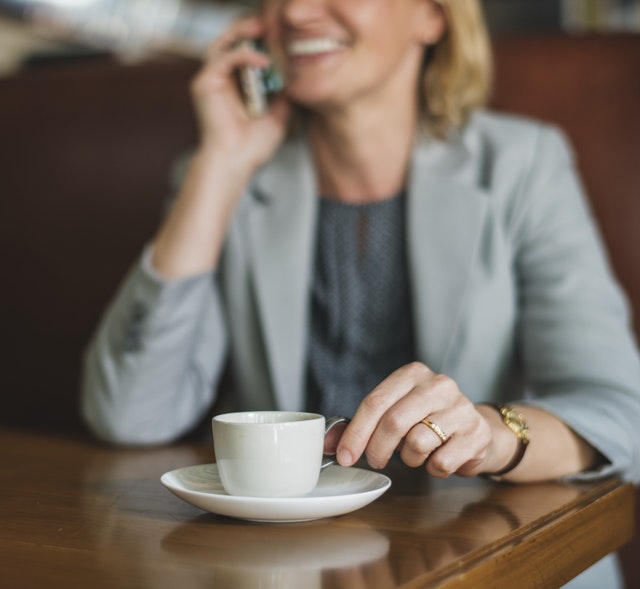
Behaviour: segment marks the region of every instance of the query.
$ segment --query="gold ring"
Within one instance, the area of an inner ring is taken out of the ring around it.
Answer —
[[[444,445],[450,437],[437,425],[426,418],[420,422],[432,430],[439,438]]]

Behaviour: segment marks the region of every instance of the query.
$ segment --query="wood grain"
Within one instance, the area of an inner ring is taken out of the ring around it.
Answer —
[[[401,587],[557,587],[630,538],[632,531],[633,489],[614,480],[580,485],[546,484],[511,486],[475,479],[433,480],[423,472],[394,462],[385,472],[394,480],[391,490],[374,503],[351,514],[313,522],[282,525],[255,524],[204,513],[173,496],[159,483],[160,474],[178,467],[213,461],[211,446],[186,444],[152,449],[111,449],[81,438],[34,434],[5,430],[0,432],[3,453],[0,464],[0,565],[3,586],[29,589],[44,586],[74,588],[252,587],[382,589]]]

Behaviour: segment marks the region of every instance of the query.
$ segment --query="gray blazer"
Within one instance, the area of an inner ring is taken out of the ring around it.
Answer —
[[[456,380],[461,390],[473,401],[523,400],[554,412],[608,457],[612,464],[592,476],[616,472],[637,481],[640,477],[640,364],[625,300],[611,273],[566,144],[558,131],[526,120],[479,112],[465,129],[445,143],[420,137],[416,142],[408,183],[408,248],[418,360]],[[154,443],[172,440],[192,427],[210,408],[223,367],[228,360],[233,378],[232,406],[237,409],[301,409],[303,404],[317,202],[314,168],[304,139],[286,144],[252,181],[234,216],[219,268],[215,272],[169,283],[154,273],[147,252],[131,272],[105,316],[86,354],[82,403],[84,416],[98,436],[117,443]]]

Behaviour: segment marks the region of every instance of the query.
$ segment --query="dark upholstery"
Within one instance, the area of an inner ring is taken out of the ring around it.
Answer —
[[[5,338],[2,423],[76,430],[80,428],[77,405],[80,354],[103,309],[125,272],[158,224],[164,199],[168,196],[168,171],[175,156],[193,144],[195,135],[188,94],[188,83],[193,67],[181,63],[126,68],[109,61],[91,64],[49,66],[0,81],[0,247],[3,254],[2,323]]]

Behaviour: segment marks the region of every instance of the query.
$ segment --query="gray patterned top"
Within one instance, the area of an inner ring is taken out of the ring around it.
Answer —
[[[312,289],[311,320],[307,380],[308,408],[326,415],[353,415],[362,398],[394,370],[415,359],[409,279],[407,264],[405,195],[404,191],[390,199],[358,205],[347,204],[324,198],[320,200],[316,256]]]

